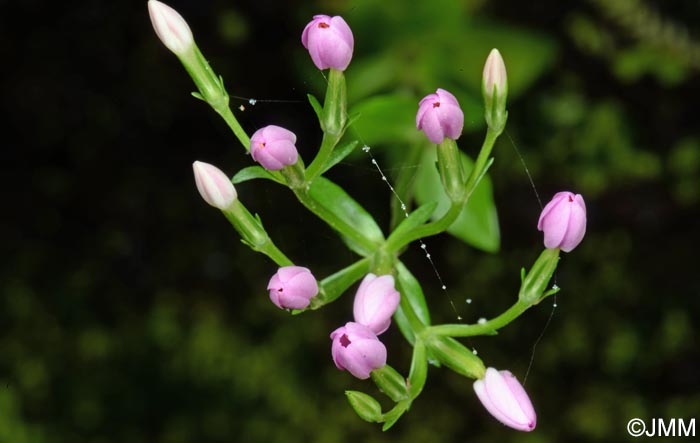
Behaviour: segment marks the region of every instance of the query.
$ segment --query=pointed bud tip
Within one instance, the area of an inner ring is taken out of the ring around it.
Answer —
[[[190,28],[182,16],[175,10],[169,6],[156,0],[149,0],[148,5],[149,15],[154,29],[157,35],[162,42],[170,51],[179,56],[183,55],[190,50],[193,44],[193,36]]]
[[[484,93],[488,95],[493,95],[494,88],[495,86],[498,94],[505,94],[507,90],[507,74],[504,61],[498,49],[494,48],[490,52],[483,69],[483,81]]]
[[[227,209],[237,198],[237,193],[229,177],[218,168],[210,164],[199,161],[195,161],[192,166],[195,177],[196,186],[201,196],[208,204],[221,210]]]
[[[520,383],[509,371],[499,371],[493,368],[487,368],[484,377],[474,382],[473,387],[476,394],[483,405],[492,416],[505,425],[520,431],[531,432],[536,426],[536,413],[529,397]]]

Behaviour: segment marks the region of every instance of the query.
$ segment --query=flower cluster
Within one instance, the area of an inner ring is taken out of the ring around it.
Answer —
[[[491,368],[456,338],[495,334],[497,330],[560,289],[548,286],[560,258],[560,251],[570,252],[580,244],[586,232],[586,207],[582,195],[566,192],[558,192],[541,212],[536,228],[544,233],[544,249],[528,272],[523,271],[517,303],[495,320],[470,324],[431,325],[426,299],[417,280],[398,259],[411,242],[446,231],[460,214],[489,167],[491,150],[506,124],[508,82],[504,60],[497,48],[490,51],[482,72],[482,89],[488,133],[470,171],[464,171],[464,156],[456,143],[464,128],[464,115],[456,96],[441,87],[418,102],[415,125],[436,148],[437,170],[451,209],[437,217],[436,201],[416,209],[386,237],[371,215],[338,186],[320,175],[350,153],[357,142],[339,145],[349,124],[344,73],[353,57],[354,35],[342,16],[317,15],[305,26],[300,39],[318,70],[330,69],[324,105],[310,98],[324,135],[317,155],[307,169],[296,148],[297,135],[277,125],[262,126],[249,138],[230,110],[222,79],[215,74],[195,44],[190,27],[176,11],[156,0],[148,0],[150,19],[159,38],[183,63],[200,91],[193,95],[210,104],[225,120],[259,166],[252,166],[231,178],[215,166],[197,160],[192,166],[197,190],[206,203],[222,211],[249,247],[268,256],[279,267],[266,286],[271,302],[281,310],[315,310],[335,300],[361,279],[353,301],[353,320],[331,332],[331,356],[336,367],[360,379],[371,378],[396,404],[392,410],[383,414],[380,403],[366,393],[347,391],[349,401],[358,414],[367,421],[382,422],[387,430],[409,407],[424,387],[429,358],[464,376],[474,379],[473,391],[489,413],[506,426],[522,431],[532,431],[536,425],[536,413],[529,397],[512,372]],[[295,265],[272,241],[258,215],[251,214],[239,199],[233,184],[254,178],[267,178],[289,187],[300,202],[338,232],[351,250],[363,256],[361,260],[319,281],[308,268]],[[405,378],[387,364],[387,349],[378,336],[387,331],[393,318],[414,349],[409,377]],[[393,317],[403,297],[400,314]],[[396,289],[395,275],[403,294]]]
[[[392,316],[400,303],[400,294],[395,288],[394,276],[389,275],[377,276],[371,273],[362,280],[355,296],[353,308],[354,322],[349,322],[335,330],[331,333],[333,361],[338,369],[346,370],[359,379],[368,379],[372,370],[382,368],[386,363],[386,349],[383,343],[376,337],[388,329]]]

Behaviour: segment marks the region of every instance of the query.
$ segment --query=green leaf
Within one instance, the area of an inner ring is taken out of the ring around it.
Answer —
[[[351,406],[362,419],[369,422],[381,422],[382,420],[381,406],[378,401],[371,396],[362,392],[347,390],[345,393]]]
[[[353,61],[352,74],[347,77],[347,86],[349,98],[351,102],[355,102],[360,99],[379,93],[383,90],[387,90],[391,85],[395,86],[395,79],[397,71],[401,70],[400,60],[381,52],[376,55],[370,55],[368,54]]]
[[[422,224],[428,220],[434,212],[438,205],[438,202],[430,202],[421,206],[415,210],[397,226],[397,228],[391,233],[390,238],[396,236],[401,236]]]
[[[259,178],[271,180],[280,183],[284,184],[284,182],[280,180],[272,173],[263,168],[259,166],[250,166],[240,170],[232,179],[233,184],[237,184],[254,179],[259,179]]]
[[[308,309],[315,310],[335,300],[353,284],[369,272],[371,263],[370,259],[365,258],[325,278],[320,282],[319,289],[319,293],[316,297],[312,298]]]
[[[402,334],[412,346],[415,342],[415,334],[400,304],[395,312],[393,317],[398,327]]]
[[[388,364],[383,367],[372,371],[371,374],[372,379],[380,390],[395,402],[397,402],[408,398],[408,388],[405,378]]]
[[[476,248],[489,252],[497,252],[500,246],[500,236],[497,213],[493,197],[493,192],[490,178],[486,174],[472,194],[468,202],[454,223],[448,228],[447,232]],[[449,209],[450,201],[443,189],[438,172],[435,166],[436,156],[435,148],[426,151],[417,174],[415,185],[415,200],[420,204],[437,201],[438,205],[432,217],[433,220],[438,219]],[[466,176],[473,169],[473,162],[464,153],[460,152]]]
[[[430,324],[430,315],[422,288],[417,280],[400,260],[396,265],[397,277],[397,282],[401,293],[401,297],[405,297],[408,301],[416,315],[426,326]],[[415,335],[400,305],[394,316],[397,324],[402,333],[409,343],[414,344],[415,340]]]
[[[322,171],[321,174],[323,174],[331,168],[340,162],[353,152],[359,143],[356,139],[338,148],[335,148],[332,153]]]
[[[344,224],[340,226],[333,226],[341,235],[342,239],[350,249],[359,254],[365,256],[373,254],[376,248],[356,243],[343,233],[350,229],[355,229],[369,242],[379,246],[384,240],[383,233],[372,216],[340,187],[324,177],[317,177],[313,181],[309,190],[309,195],[327,210],[335,215]]]
[[[307,97],[311,105],[319,120],[319,123],[321,120],[322,110],[323,110],[322,106],[315,96],[311,94],[307,94]]]
[[[364,143],[370,146],[378,144],[395,144],[399,142],[413,141],[422,136],[415,128],[415,115],[417,108],[418,100],[415,96],[402,94],[388,94],[369,98],[360,102],[351,109],[351,113],[360,113],[360,118],[353,124],[352,129]]]
[[[427,377],[427,354],[426,347],[422,340],[420,340],[415,343],[413,353],[411,366],[409,374],[410,390],[410,398],[415,399],[421,392],[425,384]]]

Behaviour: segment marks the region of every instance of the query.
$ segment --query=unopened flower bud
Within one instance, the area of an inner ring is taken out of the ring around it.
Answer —
[[[461,135],[464,123],[464,115],[455,96],[443,89],[437,89],[436,93],[430,94],[422,99],[419,103],[419,108],[416,117],[416,126],[418,130],[423,130],[426,135],[431,142],[437,144],[441,144],[446,137],[455,140]]]
[[[186,69],[198,88],[198,92],[192,92],[194,96],[206,102],[219,113],[228,111],[229,96],[224,87],[222,79],[214,72],[194,42],[192,33],[187,23],[179,13],[167,5],[156,0],[148,0],[149,14],[154,28],[159,38],[169,50],[175,54]]]
[[[386,363],[387,354],[386,347],[368,327],[354,322],[348,322],[345,326],[338,328],[329,335],[332,340],[332,357],[337,369],[346,370],[359,379],[366,379],[370,377],[371,371],[384,367]]]
[[[197,189],[202,197],[208,204],[221,210],[224,210],[230,207],[237,197],[236,191],[229,177],[218,168],[210,164],[199,161],[194,161],[193,168]]]
[[[544,298],[557,292],[558,290],[556,285],[548,290],[549,281],[556,270],[558,264],[560,249],[544,249],[527,274],[525,276],[523,268],[523,275],[521,285],[519,292],[519,299],[528,305],[538,304]]]
[[[149,0],[148,5],[149,13],[152,24],[156,33],[165,46],[176,55],[181,56],[190,50],[193,44],[193,35],[188,25],[182,16],[175,10],[169,6],[156,0]]]
[[[569,252],[575,248],[582,240],[586,231],[586,209],[584,201],[580,194],[574,194],[570,192],[558,192],[553,198],[544,208],[540,216],[537,227],[539,230],[544,232],[544,244],[546,248],[558,248],[565,252]]]
[[[296,266],[287,266],[279,268],[278,272],[271,278],[267,287],[271,301],[280,308],[285,309],[304,309],[310,304],[310,300],[317,295],[319,291],[317,281],[308,268]]]
[[[502,130],[505,125],[507,115],[506,106],[508,87],[506,68],[502,57],[500,53],[497,49],[492,49],[487,59],[483,70],[482,85],[482,90],[484,98],[486,111],[485,116],[487,123],[491,129]]]
[[[345,393],[351,406],[362,419],[369,422],[382,422],[382,417],[381,406],[378,401],[369,395],[358,391],[346,391]]]
[[[257,161],[267,170],[279,170],[286,166],[296,164],[298,157],[298,152],[295,145],[296,141],[296,135],[292,132],[284,128],[274,125],[270,125],[256,131],[250,139],[250,151],[253,159]]]
[[[354,301],[353,311],[355,322],[366,326],[378,335],[386,331],[390,324],[391,318],[398,306],[400,299],[400,294],[395,288],[395,284],[393,276],[389,275],[377,276],[370,272],[363,280],[358,289]]]
[[[302,43],[308,51],[314,63],[318,69],[323,70],[330,68],[341,71],[345,70],[351,61],[354,45],[354,39],[351,29],[341,16],[336,16],[332,17],[325,15],[315,15],[310,23],[308,23],[303,32],[301,37]]]
[[[430,353],[439,361],[454,371],[467,377],[477,379],[483,377],[485,367],[481,359],[459,342],[451,337],[432,337],[426,344]]]
[[[536,414],[527,393],[512,373],[506,370],[500,371],[493,368],[488,368],[483,379],[475,381],[473,385],[476,394],[489,413],[505,425],[520,431],[532,431],[536,425]]]

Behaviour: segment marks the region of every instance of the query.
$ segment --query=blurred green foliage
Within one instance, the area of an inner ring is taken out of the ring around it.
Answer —
[[[510,369],[525,382],[539,414],[537,431],[520,435],[495,422],[475,399],[470,381],[432,366],[428,386],[409,413],[387,434],[355,417],[343,390],[368,387],[336,369],[331,362],[329,332],[348,319],[352,300],[345,296],[323,311],[292,317],[271,307],[264,288],[275,267],[240,244],[225,220],[201,202],[192,185],[189,166],[197,158],[234,170],[251,164],[221,121],[189,96],[190,80],[152,33],[144,4],[91,2],[35,8],[34,2],[9,4],[0,20],[7,65],[2,75],[6,139],[2,178],[9,193],[1,223],[6,251],[0,270],[0,443],[71,442],[451,442],[602,442],[631,440],[624,428],[631,417],[700,418],[700,378],[697,319],[700,312],[700,284],[696,279],[700,190],[700,135],[697,128],[699,7],[696,1],[656,2],[637,0],[563,2],[344,0],[269,2],[171,2],[191,23],[199,45],[236,96],[288,100],[281,103],[232,101],[248,130],[274,123],[296,127],[305,160],[313,154],[318,133],[304,94],[323,91],[323,80],[299,44],[300,31],[313,13],[343,14],[355,32],[356,55],[347,74],[351,106],[364,115],[357,129],[391,175],[399,168],[424,169],[419,157],[407,156],[418,135],[413,124],[416,100],[440,87],[453,91],[465,109],[465,133],[458,143],[466,154],[474,154],[483,133],[479,75],[488,50],[498,46],[506,61],[510,83],[508,128],[495,150],[491,176],[501,234],[501,253],[485,254],[443,235],[427,243],[459,312],[470,322],[496,314],[516,299],[519,269],[536,258],[541,239],[535,228],[539,209],[523,165],[523,160],[543,200],[564,187],[584,194],[589,209],[589,232],[579,248],[564,257],[556,278],[561,290],[553,316],[551,303],[535,308],[496,337],[469,341],[489,365]],[[239,193],[263,218],[273,237],[292,258],[325,276],[354,259],[332,232],[289,203],[290,196],[269,184],[240,184]],[[332,174],[388,226],[390,195],[359,149]],[[411,248],[403,257],[425,289],[434,322],[454,321],[454,315],[423,255]],[[393,327],[387,336],[390,363],[406,373],[410,350]],[[32,32],[15,28],[14,17],[33,16]]]

